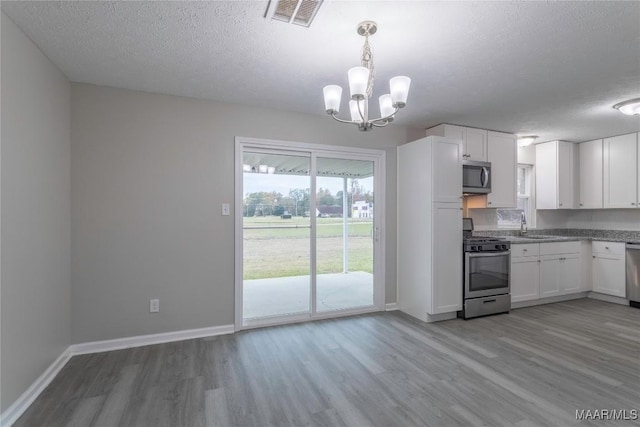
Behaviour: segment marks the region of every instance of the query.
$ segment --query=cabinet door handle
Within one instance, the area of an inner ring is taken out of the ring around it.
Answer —
[[[543,261],[539,260],[536,262],[540,263]]]
[[[607,246],[604,247],[606,248],[604,249],[609,250],[609,247]]]
[[[527,249],[523,249],[523,252],[527,252],[528,250]]]
[[[596,259],[596,256],[594,255],[591,257],[594,259]]]
[[[489,205],[490,205],[493,203],[491,202],[486,203]]]
[[[563,203],[560,203],[559,206],[563,206]]]
[[[580,206],[583,206],[582,202],[581,204],[580,202]]]

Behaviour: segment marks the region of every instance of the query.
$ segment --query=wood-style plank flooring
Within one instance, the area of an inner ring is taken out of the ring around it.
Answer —
[[[518,309],[507,315],[424,324],[394,312],[245,331],[236,334],[74,357],[15,425],[20,426],[364,426],[564,426],[576,424],[576,409],[640,409],[640,310],[589,299]],[[604,425],[640,425],[638,421],[626,420]],[[604,421],[582,421],[579,425],[603,425]]]

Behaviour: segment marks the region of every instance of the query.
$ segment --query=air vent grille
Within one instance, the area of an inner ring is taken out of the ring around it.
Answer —
[[[272,0],[268,6],[267,15],[268,16],[270,10],[274,10],[271,15],[272,19],[308,27],[310,26],[319,8],[323,2],[323,0]]]

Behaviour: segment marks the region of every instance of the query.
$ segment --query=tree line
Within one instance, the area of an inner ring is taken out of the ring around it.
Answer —
[[[302,216],[309,215],[310,209],[310,189],[292,189],[286,196],[279,192],[255,192],[247,194],[243,201],[243,215],[248,217],[259,216],[278,216],[282,215],[286,212],[294,216]],[[329,189],[319,188],[316,195],[316,206],[338,206],[342,208],[344,199],[342,190],[333,194]],[[350,183],[347,194],[348,206],[357,201],[366,201],[373,204],[373,193],[367,191],[355,180],[350,180]]]

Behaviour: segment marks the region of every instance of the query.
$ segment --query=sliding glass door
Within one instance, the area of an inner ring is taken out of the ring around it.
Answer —
[[[316,311],[323,312],[373,306],[374,274],[373,266],[375,229],[374,224],[374,161],[337,158],[317,157],[316,194],[316,203],[318,213],[316,231]]]
[[[380,230],[377,223],[383,211],[377,206],[379,178],[377,174],[385,155],[379,152],[356,153],[318,146],[277,144],[255,140],[239,140],[236,149],[236,200],[236,328],[291,322],[314,318],[377,310],[382,308],[381,255]]]
[[[243,319],[255,319],[304,313],[310,312],[311,270],[311,227],[309,211],[310,179],[310,157],[296,156],[285,154],[261,153],[246,151],[243,157],[243,183]]]

